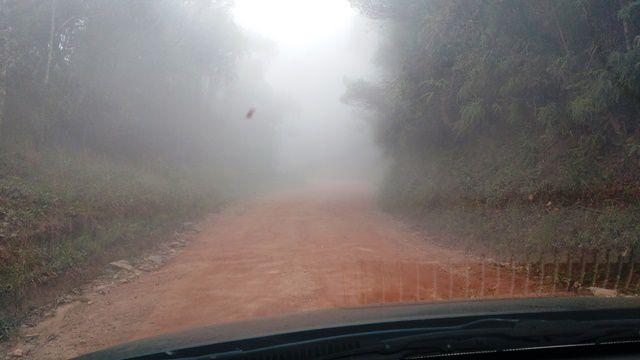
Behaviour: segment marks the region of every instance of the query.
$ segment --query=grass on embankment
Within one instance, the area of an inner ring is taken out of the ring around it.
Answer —
[[[540,256],[551,257],[554,248],[559,250],[559,256],[563,256],[568,250],[577,254],[584,249],[591,253],[598,251],[602,257],[607,249],[613,253],[627,253],[633,248],[638,248],[640,236],[640,206],[610,206],[599,208],[593,208],[577,206],[557,208],[532,205],[513,205],[502,208],[472,205],[433,209],[425,208],[420,209],[396,208],[392,210],[408,216],[433,233],[450,235],[447,240],[450,245],[450,239],[457,239],[456,246],[478,255],[499,256],[505,260],[512,257],[522,260],[525,254],[529,256],[528,260],[537,260]]]
[[[87,269],[129,254],[157,242],[183,222],[219,208],[227,199],[223,198],[229,189],[216,187],[204,177],[165,166],[137,166],[116,162],[99,157],[69,152],[38,153],[25,151],[4,151],[0,161],[0,260],[0,340],[7,337],[26,306],[38,302],[28,297],[36,289],[49,286],[70,272],[81,273]],[[226,181],[217,181],[218,186]]]
[[[579,144],[565,149],[519,146],[512,142],[492,147],[480,142],[436,155],[425,154],[425,158],[397,161],[389,173],[382,191],[382,204],[389,210],[411,219],[432,234],[445,234],[449,246],[454,240],[456,246],[475,254],[506,259],[528,255],[528,261],[536,260],[542,255],[550,258],[555,251],[560,259],[569,254],[578,258],[584,253],[603,258],[608,249],[612,259],[623,254],[628,261],[636,262],[640,253],[640,181],[640,170],[637,159],[618,153],[604,157],[593,156]],[[527,139],[517,139],[526,144]]]

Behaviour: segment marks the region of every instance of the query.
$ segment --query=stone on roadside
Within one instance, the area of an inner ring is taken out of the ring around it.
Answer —
[[[25,354],[24,350],[20,348],[16,348],[9,354],[13,357],[20,358],[18,357],[23,357]]]
[[[158,265],[162,264],[163,260],[163,259],[161,256],[157,255],[152,255],[148,257],[148,260],[153,263],[153,264]]]
[[[201,232],[201,229],[199,225],[193,222],[184,222],[183,224],[183,228],[188,231],[199,232]]]
[[[597,287],[589,287],[588,289],[594,296],[601,297],[613,297],[617,296],[617,291],[615,290]]]
[[[135,272],[135,270],[127,260],[119,260],[109,263],[109,265],[110,265],[117,268],[126,270],[128,271]]]
[[[103,285],[99,285],[94,288],[95,291],[103,295],[105,295],[108,289],[107,290],[107,286]]]
[[[185,243],[181,241],[174,241],[169,244],[169,246],[172,248],[178,248],[185,247]]]
[[[156,265],[146,263],[148,264],[143,264],[137,267],[141,270],[147,272],[153,271]]]

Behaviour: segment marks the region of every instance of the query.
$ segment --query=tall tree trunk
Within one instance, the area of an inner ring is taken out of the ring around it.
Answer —
[[[623,27],[623,34],[625,46],[625,47],[628,52],[631,48],[631,35],[629,30],[629,26],[628,19],[625,17],[621,18],[621,19]],[[619,9],[623,7],[624,6],[623,2],[619,0],[618,3],[618,7]]]
[[[54,40],[55,30],[55,24],[56,8],[57,0],[51,0],[51,8],[50,27],[49,40],[48,53],[45,71],[44,80],[44,84],[48,84],[49,80],[52,62],[53,56]]]
[[[555,20],[555,24],[558,31],[560,40],[565,55],[568,59],[570,53],[567,42],[562,29],[556,16]]]
[[[0,145],[4,144],[3,138],[4,134],[3,130],[4,122],[5,110],[6,88],[5,90],[6,82],[6,63],[2,63],[4,64],[0,64]]]
[[[55,28],[56,10],[57,0],[51,0],[50,26],[49,33],[48,52],[43,83],[44,81],[44,91],[41,99],[40,114],[40,122],[36,136],[36,149],[38,149],[41,144],[45,142],[45,139],[48,133],[48,127],[51,122],[47,120],[48,111],[47,107],[49,94],[49,88],[48,86],[50,78],[51,69],[53,58],[53,54],[55,34]]]
[[[3,31],[2,40],[2,46],[0,56],[0,145],[4,143],[3,140],[4,133],[3,130],[5,115],[5,105],[7,90],[6,88],[7,84],[7,68],[10,61],[10,51],[8,46],[10,35],[5,36]],[[0,1],[0,7],[5,8],[6,6],[6,1]]]

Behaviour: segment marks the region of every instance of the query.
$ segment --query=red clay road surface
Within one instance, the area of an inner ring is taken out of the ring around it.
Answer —
[[[446,299],[454,297],[505,296],[528,289],[529,284],[518,276],[511,282],[511,271],[503,269],[500,276],[493,266],[468,265],[460,253],[437,246],[377,209],[371,192],[354,187],[343,187],[339,189],[309,189],[285,193],[231,208],[202,224],[202,230],[185,250],[156,271],[145,273],[132,282],[117,286],[104,295],[95,294],[91,302],[76,302],[59,308],[56,315],[32,329],[43,341],[29,351],[28,358],[45,359],[67,358],[136,339],[202,326],[253,318],[298,312],[314,309],[405,301]]]

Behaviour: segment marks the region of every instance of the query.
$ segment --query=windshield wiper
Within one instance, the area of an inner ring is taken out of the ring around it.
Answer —
[[[456,329],[434,331],[385,339],[378,344],[370,347],[365,347],[345,353],[332,355],[323,359],[337,359],[375,353],[382,354],[394,354],[411,352],[418,353],[421,357],[461,353],[482,353],[527,350],[556,346],[595,345],[620,341],[633,341],[640,342],[640,320],[619,320],[585,321],[561,320],[556,321],[542,320],[527,320],[521,321],[490,319],[482,321],[470,323]],[[490,327],[482,326],[487,324],[495,325]]]
[[[336,343],[340,341],[359,342],[357,348],[316,356],[312,358],[325,360],[371,356],[377,354],[380,358],[397,357],[399,353],[408,358],[419,353],[420,357],[450,354],[479,352],[483,353],[525,350],[549,347],[604,344],[619,341],[640,341],[640,319],[584,321],[566,320],[526,320],[495,318],[490,318],[468,322],[460,326],[437,327],[421,327],[363,332],[274,345],[251,349],[237,349],[232,351],[206,354],[188,357],[178,357],[182,359],[231,359],[273,354],[275,358],[279,358],[278,354],[297,352],[309,346],[317,346],[324,343]]]

